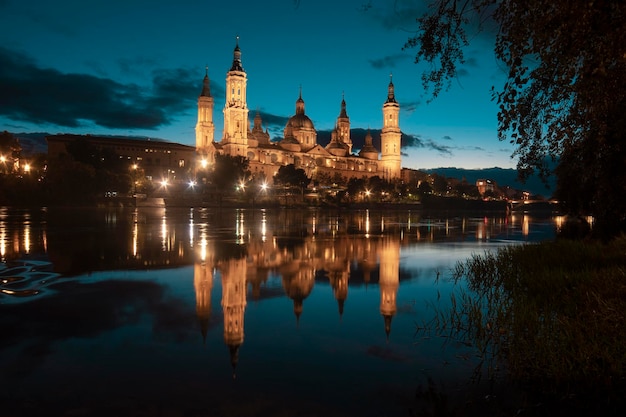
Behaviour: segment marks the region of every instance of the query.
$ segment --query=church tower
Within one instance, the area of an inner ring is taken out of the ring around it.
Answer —
[[[210,91],[210,81],[208,75],[208,66],[203,82],[203,87],[200,95],[198,99],[198,115],[196,127],[196,146],[197,150],[201,151],[207,148],[214,140],[214,133],[215,127],[213,121],[214,100]]]
[[[247,137],[248,129],[248,111],[246,99],[247,76],[242,66],[241,53],[238,43],[239,37],[234,50],[233,62],[231,68],[228,72],[226,78],[226,98],[224,110],[224,129],[222,143],[225,154],[233,156],[247,156],[247,151],[248,141]]]
[[[342,96],[341,108],[339,117],[337,119],[336,126],[338,137],[338,139],[346,145],[347,145],[348,149],[347,155],[350,155],[352,151],[352,142],[350,136],[350,121],[348,115],[347,115],[345,98]]]
[[[401,141],[401,131],[399,125],[399,114],[400,108],[398,103],[395,98],[394,86],[390,74],[390,81],[388,87],[388,97],[383,106],[383,125],[381,135],[381,156],[383,172],[383,178],[387,180],[398,179],[401,177],[401,155],[400,151]]]

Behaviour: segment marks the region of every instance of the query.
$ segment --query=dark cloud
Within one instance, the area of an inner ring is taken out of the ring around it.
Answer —
[[[377,59],[372,59],[368,60],[371,66],[376,69],[393,68],[397,65],[396,64],[402,61],[410,59],[410,56],[406,54],[394,54],[390,55]]]
[[[459,77],[469,77],[470,73],[467,69],[461,67],[461,68],[458,69],[456,75]]]
[[[263,111],[259,111],[262,120],[263,126],[267,126],[271,130],[274,128],[279,128],[281,133],[285,126],[286,126],[287,122],[291,116],[285,116],[268,113]]]
[[[52,124],[64,127],[79,127],[90,123],[112,129],[154,129],[170,124],[177,115],[182,114],[194,105],[194,99],[201,91],[201,76],[184,69],[153,71],[152,86],[147,88],[136,84],[125,84],[106,78],[83,74],[66,74],[53,69],[40,68],[26,55],[0,47],[0,114],[14,121],[22,121],[41,125]],[[222,90],[215,89],[215,93],[223,94]]]
[[[440,144],[437,143],[429,139],[425,143],[425,147],[429,148],[436,151],[441,154],[450,156],[454,153],[452,151],[453,147]]]
[[[416,20],[424,14],[428,9],[428,2],[417,2],[413,0],[397,0],[393,1],[377,1],[373,6],[371,3],[369,8],[364,9],[364,12],[370,15],[374,21],[378,22],[383,27],[390,30],[402,29],[403,30],[413,31],[417,28]]]
[[[414,101],[410,102],[401,102],[400,106],[403,112],[407,114],[411,114],[416,111],[419,106],[421,105],[421,101]]]

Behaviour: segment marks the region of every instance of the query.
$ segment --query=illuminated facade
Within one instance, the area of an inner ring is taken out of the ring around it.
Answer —
[[[270,142],[269,131],[263,130],[261,117],[257,111],[251,128],[247,103],[247,75],[242,66],[241,51],[237,42],[234,50],[233,63],[226,76],[226,99],[223,111],[224,127],[221,141],[215,142],[215,126],[213,121],[214,101],[210,91],[208,69],[204,78],[202,91],[198,99],[198,118],[196,126],[196,150],[202,156],[213,162],[217,153],[247,157],[252,174],[262,174],[269,178],[277,172],[280,166],[291,164],[304,170],[310,178],[316,178],[318,174],[340,175],[346,178],[365,178],[376,176],[390,180],[401,178],[401,132],[399,124],[399,105],[395,98],[394,84],[390,78],[387,99],[383,105],[383,125],[381,133],[381,150],[375,149],[371,133],[367,134],[364,145],[356,155],[352,151],[353,144],[350,135],[350,120],[347,114],[345,99],[342,98],[340,110],[330,141],[325,147],[318,144],[316,131],[312,121],[306,114],[301,90],[295,106],[295,114],[287,121],[281,140]]]

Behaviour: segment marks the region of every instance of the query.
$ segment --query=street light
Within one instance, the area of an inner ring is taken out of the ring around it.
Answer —
[[[137,179],[136,177],[137,173],[138,166],[135,162],[132,166],[133,174],[132,178],[133,182],[133,197],[136,197]]]

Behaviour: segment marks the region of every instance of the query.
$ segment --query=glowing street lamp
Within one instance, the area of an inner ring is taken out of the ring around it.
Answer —
[[[133,179],[132,177],[133,183],[133,196],[136,197],[137,179],[136,177],[137,173],[138,166],[135,162],[132,166],[133,174]]]

